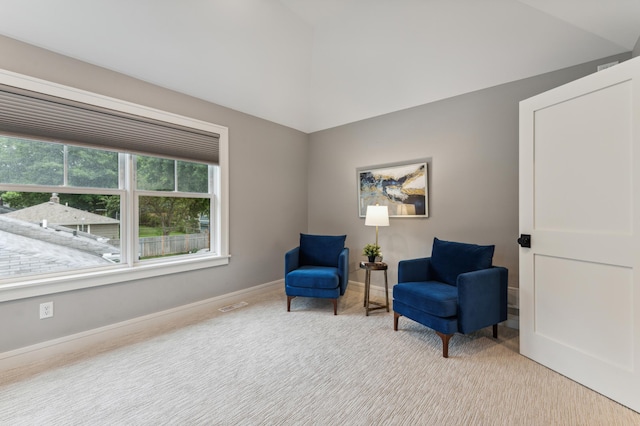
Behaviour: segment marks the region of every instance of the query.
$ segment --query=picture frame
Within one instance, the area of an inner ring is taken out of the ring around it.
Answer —
[[[364,218],[366,214],[367,205],[386,205],[389,209],[389,217],[420,218],[428,218],[428,160],[415,160],[409,161],[356,168],[358,207],[359,217]]]

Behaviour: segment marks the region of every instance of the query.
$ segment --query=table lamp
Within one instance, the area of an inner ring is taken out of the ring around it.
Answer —
[[[376,241],[375,243],[378,247],[378,226],[389,226],[389,222],[388,207],[376,204],[375,206],[371,205],[367,207],[365,222],[365,226],[376,226]]]

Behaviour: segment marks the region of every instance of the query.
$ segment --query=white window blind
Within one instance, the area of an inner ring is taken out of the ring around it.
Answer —
[[[125,152],[157,155],[212,164],[219,164],[219,134],[175,124],[88,104],[4,85],[0,85],[0,132],[26,137],[37,137],[54,141],[62,141],[103,147]]]

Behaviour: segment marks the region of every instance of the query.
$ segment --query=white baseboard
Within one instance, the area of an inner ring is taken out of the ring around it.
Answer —
[[[511,314],[509,314],[508,317],[507,321],[503,323],[506,327],[519,330],[519,316]]]
[[[508,287],[508,304],[513,307],[518,308],[519,306],[519,288],[513,287]]]
[[[7,369],[25,366],[31,363],[79,352],[93,345],[115,339],[120,339],[128,335],[165,324],[174,323],[180,319],[200,313],[210,312],[223,306],[240,301],[245,297],[254,296],[271,290],[276,286],[284,288],[284,280],[279,280],[264,284],[170,309],[71,335],[6,352],[0,354],[0,371]]]

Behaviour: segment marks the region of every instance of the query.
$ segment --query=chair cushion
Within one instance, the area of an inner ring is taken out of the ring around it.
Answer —
[[[345,245],[346,235],[332,236],[320,235],[300,234],[300,265],[328,266],[333,267],[338,267],[338,259],[341,252]]]
[[[294,287],[325,289],[336,289],[339,285],[339,278],[338,269],[334,267],[314,266],[304,266],[288,273],[286,277],[286,285]]]
[[[430,281],[418,282],[399,283],[393,287],[393,299],[402,303],[420,311],[439,317],[450,317],[455,316],[457,312],[458,292],[457,287],[439,282]]]
[[[495,245],[482,246],[473,244],[445,241],[434,238],[431,259],[431,266],[434,279],[452,285],[456,285],[458,275],[465,273],[488,268],[492,266],[492,258],[494,253]]]

